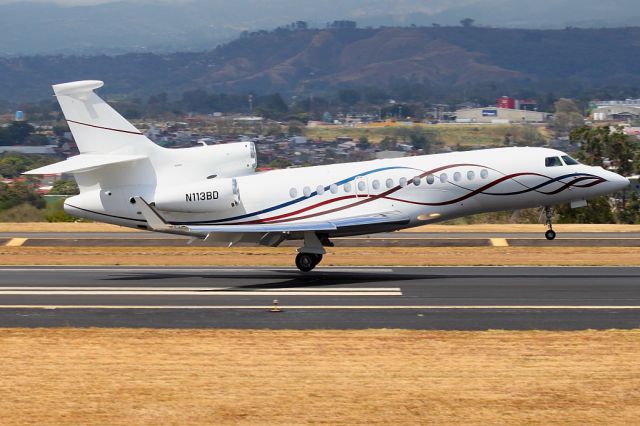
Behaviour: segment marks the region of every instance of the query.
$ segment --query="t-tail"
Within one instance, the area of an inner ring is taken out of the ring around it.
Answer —
[[[255,147],[249,142],[204,146],[180,149],[168,149],[157,145],[98,96],[94,91],[104,85],[101,81],[88,80],[54,85],[53,89],[80,153],[64,161],[26,172],[33,175],[70,173],[74,175],[81,194],[66,200],[65,210],[76,216],[92,218],[115,223],[132,226],[131,220],[120,220],[118,216],[131,217],[131,210],[127,209],[128,201],[136,197],[143,197],[148,200],[155,200],[158,188],[168,191],[178,192],[181,185],[202,183],[213,177],[219,178],[241,176],[255,171],[256,164]]]

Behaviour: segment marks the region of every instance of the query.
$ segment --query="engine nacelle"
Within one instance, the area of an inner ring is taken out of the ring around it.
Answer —
[[[181,185],[169,186],[162,186],[157,188],[155,194],[155,207],[161,210],[170,211],[194,213],[199,213],[219,211],[225,210],[234,207],[239,201],[239,192],[236,179],[232,178],[218,178]]]

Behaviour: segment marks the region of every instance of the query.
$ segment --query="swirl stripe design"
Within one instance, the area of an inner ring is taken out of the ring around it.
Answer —
[[[607,181],[599,176],[583,173],[572,173],[553,178],[542,174],[530,172],[521,172],[508,175],[505,175],[474,190],[449,182],[449,183],[469,192],[457,198],[445,201],[430,203],[403,199],[390,196],[404,187],[397,185],[379,194],[359,194],[341,196],[325,200],[290,212],[264,218],[242,221],[246,219],[259,215],[276,211],[318,196],[317,191],[313,191],[309,196],[304,196],[257,211],[223,219],[199,221],[195,222],[170,222],[174,224],[226,224],[230,226],[242,224],[278,223],[306,219],[356,207],[380,199],[386,199],[409,204],[428,206],[443,206],[457,203],[479,194],[495,196],[501,196],[518,195],[534,191],[546,195],[554,195],[572,187],[587,188]],[[341,185],[354,180],[358,177],[365,176],[378,172],[390,170],[413,170],[420,173],[406,179],[417,177],[421,179],[429,175],[445,170],[457,167],[478,167],[498,172],[493,168],[478,164],[468,163],[459,163],[442,166],[426,171],[410,167],[387,167],[374,169],[345,178],[329,185],[324,186],[325,191],[330,190],[331,185]],[[504,193],[486,191],[511,178],[525,188],[519,191],[503,192]],[[532,176],[549,179],[548,180],[532,187],[528,187],[514,178]],[[357,199],[353,203],[316,212],[308,213],[318,208],[349,199]],[[548,192],[540,190],[556,182],[564,184],[559,188]],[[576,178],[569,182],[564,182],[563,179]]]

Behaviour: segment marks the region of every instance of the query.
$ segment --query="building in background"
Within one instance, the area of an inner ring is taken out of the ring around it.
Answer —
[[[627,99],[625,100],[595,101],[590,102],[591,114],[593,121],[634,121],[640,119],[640,99]]]
[[[487,123],[498,124],[521,123],[541,123],[549,120],[550,114],[545,112],[493,107],[486,107],[482,108],[472,108],[456,110],[456,122],[461,123]]]

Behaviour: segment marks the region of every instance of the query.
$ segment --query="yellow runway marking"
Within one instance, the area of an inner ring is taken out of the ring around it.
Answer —
[[[509,245],[506,238],[491,238],[490,241],[492,246],[495,247],[508,247]]]
[[[27,240],[27,238],[11,238],[6,244],[6,246],[13,247],[18,247],[23,245]]]

